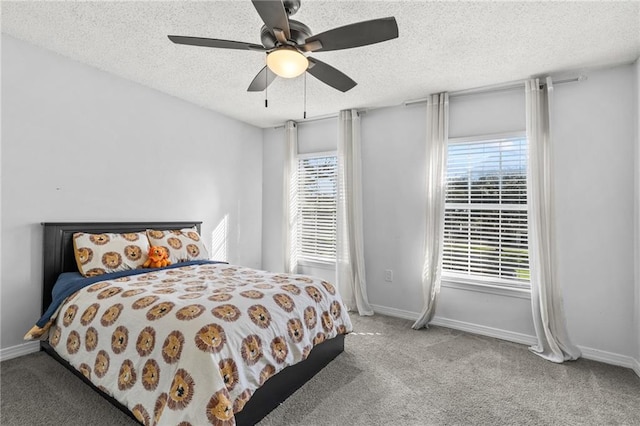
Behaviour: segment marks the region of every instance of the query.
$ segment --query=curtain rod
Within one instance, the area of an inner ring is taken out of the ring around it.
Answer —
[[[524,85],[526,80],[519,80],[510,82],[467,89],[449,92],[449,97],[458,97],[470,95],[479,94],[517,89]],[[565,83],[583,81],[588,78],[584,75],[579,75],[578,77],[553,81],[554,84],[561,84]],[[427,98],[422,98],[421,99],[409,100],[402,103],[406,106],[427,102]]]
[[[331,113],[333,114],[329,114],[305,119],[297,121],[295,120],[291,120],[293,121],[297,124],[304,124],[310,122],[318,121],[338,117],[339,113]],[[361,109],[363,110],[357,110],[358,114],[361,115],[366,114],[367,110],[365,109]],[[274,129],[278,129],[283,128],[285,127],[284,123],[283,125],[275,126]]]

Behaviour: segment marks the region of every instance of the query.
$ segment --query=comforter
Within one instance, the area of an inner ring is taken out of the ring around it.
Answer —
[[[226,264],[192,264],[174,268],[162,269],[95,282],[71,295],[59,309],[49,334],[50,343],[60,355],[99,388],[128,407],[143,424],[176,425],[235,425],[234,414],[241,411],[253,392],[273,375],[287,366],[304,360],[314,346],[327,339],[352,331],[349,317],[336,289],[328,282],[306,276],[277,274]]]

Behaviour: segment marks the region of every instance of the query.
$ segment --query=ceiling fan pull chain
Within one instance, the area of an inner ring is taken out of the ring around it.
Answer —
[[[304,76],[304,91],[303,89],[304,96],[303,94],[304,102],[304,106],[303,119],[306,119],[306,106],[307,80],[307,74],[305,71]]]
[[[265,108],[268,108],[268,75],[269,69],[267,68],[269,67],[265,68]],[[265,64],[266,62],[266,55],[265,57]]]

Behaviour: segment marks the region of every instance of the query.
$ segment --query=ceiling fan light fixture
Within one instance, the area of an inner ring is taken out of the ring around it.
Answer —
[[[309,65],[309,61],[304,55],[294,48],[288,47],[282,47],[271,52],[267,56],[267,67],[277,75],[284,78],[294,78],[299,76],[305,72]]]

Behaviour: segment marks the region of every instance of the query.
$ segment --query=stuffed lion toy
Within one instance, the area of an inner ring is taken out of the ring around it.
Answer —
[[[168,258],[168,254],[167,250],[163,247],[157,246],[150,246],[148,254],[148,258],[143,265],[143,268],[158,268],[167,266],[171,264]]]

